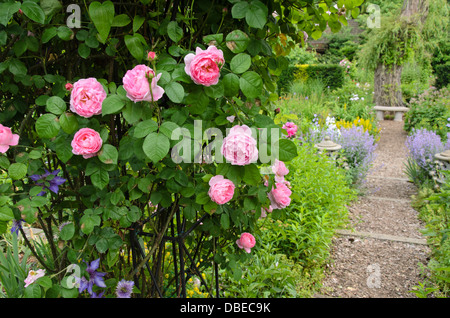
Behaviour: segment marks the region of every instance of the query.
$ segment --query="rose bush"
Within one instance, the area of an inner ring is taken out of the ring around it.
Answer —
[[[272,117],[276,95],[276,78],[287,65],[285,55],[304,37],[297,34],[300,28],[317,39],[328,24],[334,32],[347,20],[342,16],[315,13],[334,10],[332,4],[313,1],[307,5],[317,11],[298,11],[305,3],[294,1],[298,6],[286,7],[276,1],[207,1],[175,2],[142,0],[134,3],[86,1],[68,17],[67,8],[58,0],[0,2],[0,74],[2,95],[0,106],[0,168],[7,173],[0,185],[0,233],[6,233],[12,221],[24,237],[23,222],[42,229],[47,239],[45,258],[27,238],[25,243],[47,274],[25,288],[26,294],[50,297],[130,297],[131,293],[146,297],[186,296],[185,283],[188,275],[199,275],[199,271],[213,262],[235,275],[240,273],[239,261],[249,257],[250,248],[259,248],[250,233],[258,231],[256,224],[262,212],[287,207],[291,191],[285,183],[275,182],[273,173],[263,178],[262,168],[271,166],[275,159],[286,163],[297,156],[296,146]],[[178,263],[169,268],[162,265],[166,249],[170,249]],[[358,9],[354,1],[338,1],[350,11]],[[175,160],[174,149],[182,152],[182,160]]]

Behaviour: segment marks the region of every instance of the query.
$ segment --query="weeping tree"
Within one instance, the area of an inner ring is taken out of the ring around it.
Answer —
[[[430,4],[428,0],[405,0],[402,8],[399,14],[390,16],[382,20],[381,27],[371,31],[368,40],[360,52],[358,59],[360,63],[370,70],[374,70],[374,103],[377,105],[390,106],[403,106],[403,101],[401,87],[401,80],[402,66],[413,56],[417,58],[425,54],[424,28],[427,18]]]

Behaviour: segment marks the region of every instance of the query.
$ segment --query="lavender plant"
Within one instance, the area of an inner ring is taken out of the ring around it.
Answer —
[[[363,127],[359,126],[353,126],[349,128],[341,128],[339,136],[334,141],[338,143],[342,146],[342,153],[349,167],[349,171],[353,184],[359,186],[369,172],[372,167],[374,159],[376,158],[375,152],[377,145],[373,136],[368,131],[364,131]]]
[[[435,132],[430,130],[424,129],[415,129],[412,134],[407,137],[406,144],[409,153],[409,157],[414,161],[415,161],[420,168],[428,172],[432,170],[434,166],[433,163],[435,154],[444,151],[444,144],[443,144],[440,136]]]
[[[446,137],[447,141],[442,140],[440,135],[434,131],[423,128],[421,129],[414,129],[411,135],[407,136],[406,145],[409,154],[405,166],[405,173],[407,174],[411,181],[418,185],[424,185],[435,181],[438,171],[443,168],[436,164],[436,160],[434,159],[434,155],[450,148],[450,132],[447,133]]]

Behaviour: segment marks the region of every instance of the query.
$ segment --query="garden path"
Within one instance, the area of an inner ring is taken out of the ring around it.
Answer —
[[[419,231],[423,226],[418,217],[418,212],[411,207],[411,195],[416,194],[416,187],[409,182],[403,170],[407,155],[405,144],[407,134],[403,129],[403,122],[385,120],[379,123],[382,129],[376,152],[377,156],[373,170],[366,180],[368,193],[349,207],[349,225],[347,229],[339,230],[333,241],[333,245],[331,253],[331,263],[328,267],[321,292],[317,297],[360,298],[415,298],[415,294],[410,292],[422,279],[423,272],[421,264],[427,264],[429,249],[424,238]]]

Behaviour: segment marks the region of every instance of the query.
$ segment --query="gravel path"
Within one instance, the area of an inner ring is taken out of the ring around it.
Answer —
[[[331,259],[323,285],[320,297],[359,298],[416,298],[415,294],[409,291],[422,280],[423,273],[421,264],[427,264],[429,249],[424,238],[419,231],[424,226],[418,219],[418,212],[413,209],[410,204],[410,198],[416,191],[415,186],[408,182],[403,170],[404,163],[407,155],[405,146],[406,134],[403,130],[403,122],[386,121],[379,122],[382,129],[373,171],[367,178],[368,193],[352,204],[349,208],[350,223],[346,230],[340,231],[333,241]]]

